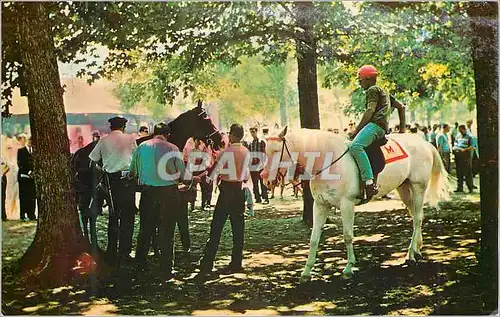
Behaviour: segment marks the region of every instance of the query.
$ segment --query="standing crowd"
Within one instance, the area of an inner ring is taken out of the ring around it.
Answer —
[[[479,150],[476,136],[473,135],[472,130],[473,120],[468,120],[465,125],[455,122],[453,129],[446,123],[440,124],[435,124],[431,127],[421,127],[416,124],[414,128],[409,128],[410,132],[420,135],[427,141],[436,147],[441,157],[447,172],[451,174],[452,168],[451,160],[453,155],[457,180],[457,187],[455,192],[464,192],[463,183],[465,182],[470,193],[477,189],[473,182],[473,178],[479,173]]]
[[[190,253],[188,214],[189,204],[193,210],[198,183],[201,188],[201,210],[210,209],[213,185],[217,183],[219,192],[210,227],[210,233],[201,258],[199,276],[203,277],[211,273],[225,222],[230,219],[233,237],[233,250],[230,263],[223,272],[238,272],[242,270],[245,212],[245,200],[252,214],[253,199],[247,195],[249,175],[253,184],[255,202],[266,204],[269,200],[259,171],[250,172],[249,167],[257,162],[249,162],[245,159],[250,151],[265,152],[265,142],[258,137],[258,128],[251,128],[252,142],[243,142],[244,130],[240,124],[233,124],[227,136],[226,143],[222,150],[216,151],[198,139],[191,139],[182,150],[169,141],[170,129],[166,123],[155,124],[153,133],[149,135],[147,127],[142,127],[139,140],[132,135],[124,133],[127,121],[124,117],[114,117],[109,120],[111,132],[102,138],[96,134],[92,143],[80,149],[73,155],[72,164],[75,173],[78,207],[86,236],[91,231],[87,227],[90,221],[101,213],[104,199],[100,199],[96,184],[101,182],[109,212],[108,225],[108,242],[105,258],[107,263],[117,268],[134,262],[139,272],[149,271],[148,253],[152,248],[159,259],[161,275],[169,280],[173,275],[174,249],[174,235],[176,224],[179,228],[184,253]],[[135,259],[130,256],[133,244],[134,221],[137,210],[135,199],[135,192],[140,192],[139,212],[140,224]],[[234,157],[236,175],[221,172],[225,165],[219,162],[226,154]],[[205,152],[210,160],[191,159],[192,153]],[[100,176],[91,176],[97,172]]]

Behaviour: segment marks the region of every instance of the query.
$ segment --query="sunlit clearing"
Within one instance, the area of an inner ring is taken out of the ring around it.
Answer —
[[[70,290],[74,288],[71,286],[63,286],[61,287],[60,287],[52,289],[52,294],[56,294],[59,293],[64,290]]]
[[[320,312],[324,310],[325,309],[333,309],[337,306],[334,303],[317,301],[318,302],[313,302],[306,304],[294,307],[292,310],[298,312],[306,311],[309,312]]]
[[[97,300],[93,301],[91,305],[88,308],[88,309],[83,312],[82,311],[82,315],[116,315],[117,310],[118,312],[118,307],[113,304],[109,303],[110,302],[106,299],[100,299],[102,300]]]
[[[383,234],[373,234],[375,235],[365,236],[354,237],[354,242],[360,241],[375,242],[379,241],[388,237]]]
[[[29,307],[27,307],[23,308],[23,311],[28,313],[32,313],[36,312],[41,309],[45,307],[45,305],[41,304],[40,305]]]

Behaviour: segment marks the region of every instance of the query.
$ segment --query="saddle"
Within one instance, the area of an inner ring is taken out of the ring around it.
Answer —
[[[386,164],[385,158],[381,149],[381,147],[385,145],[388,141],[385,136],[376,140],[364,150],[368,156],[375,179],[376,180],[377,175],[382,172]]]
[[[376,140],[372,144],[365,148],[365,151],[369,159],[372,170],[374,177],[374,182],[376,185],[378,174],[385,168],[386,162],[384,155],[381,149],[381,147],[385,145],[388,141],[385,136]],[[359,182],[360,186],[361,200],[357,205],[361,205],[366,203],[370,201],[370,200],[366,198],[365,188],[365,184],[360,178]]]

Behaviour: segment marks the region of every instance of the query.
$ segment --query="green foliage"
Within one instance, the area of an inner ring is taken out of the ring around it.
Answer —
[[[336,60],[326,65],[325,87],[340,86],[352,89],[356,86],[356,71],[362,64],[371,64],[377,67],[381,75],[381,85],[402,100],[410,104],[419,104],[418,98],[430,99],[439,104],[448,104],[455,100],[465,101],[471,108],[475,105],[472,65],[469,40],[466,35],[470,32],[467,20],[460,3],[418,3],[400,6],[382,3],[363,3],[359,7],[351,34],[344,42],[343,50],[350,52],[351,61],[342,61]]]
[[[360,87],[358,87],[351,93],[351,97],[350,101],[352,101],[348,104],[344,105],[343,109],[344,113],[348,116],[357,116],[362,113],[366,109],[365,105],[366,95],[364,90]]]
[[[367,63],[376,65],[382,73],[381,85],[406,103],[418,105],[419,98],[428,98],[445,105],[454,100],[464,101],[471,109],[475,105],[473,74],[471,64],[468,22],[463,3],[411,3],[405,4],[377,3],[345,4],[341,2],[316,2],[311,12],[302,12],[296,3],[282,2],[139,2],[50,2],[52,27],[59,60],[81,65],[79,76],[86,77],[90,83],[102,77],[115,78],[128,69],[146,77],[129,83],[118,80],[123,87],[117,88],[125,110],[140,102],[145,103],[159,115],[164,104],[172,104],[178,95],[185,97],[218,96],[225,86],[213,80],[251,56],[259,56],[259,62],[268,66],[275,89],[262,86],[265,82],[248,84],[265,93],[254,102],[263,105],[270,96],[286,100],[287,90],[275,79],[280,77],[273,65],[283,65],[289,57],[297,57],[295,47],[300,42],[308,43],[303,29],[297,26],[299,21],[310,19],[314,24],[313,29],[317,47],[317,61],[325,66],[324,87],[340,86],[355,90],[355,74],[359,66]],[[22,76],[15,31],[16,15],[10,3],[2,3],[3,39],[2,63],[3,87],[3,106],[10,104],[11,87],[22,86]],[[97,64],[97,44],[109,48],[109,54],[102,65]]]

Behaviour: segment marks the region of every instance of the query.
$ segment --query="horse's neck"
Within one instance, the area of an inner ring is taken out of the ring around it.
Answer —
[[[329,152],[333,154],[333,160],[334,160],[345,152],[347,146],[344,138],[331,134],[327,134],[323,133],[319,130],[301,129],[292,133],[286,138],[291,152],[299,152],[298,163],[302,165],[306,164],[306,159],[303,154],[306,152],[319,152],[323,156]]]
[[[171,143],[175,144],[181,151],[183,150],[187,141],[190,137],[189,135],[181,133],[176,133],[172,131],[172,133],[169,139]]]

